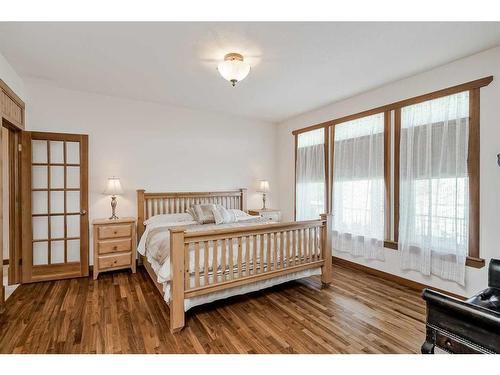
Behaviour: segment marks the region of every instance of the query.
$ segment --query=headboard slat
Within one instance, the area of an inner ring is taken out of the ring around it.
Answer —
[[[144,190],[137,190],[138,219],[137,228],[137,239],[140,239],[145,229],[144,221],[155,215],[162,214],[170,214],[187,212],[186,210],[196,204],[210,204],[208,203],[220,204],[227,208],[234,208],[246,211],[247,207],[246,203],[247,191],[246,187],[242,189],[216,192],[170,192],[148,193]]]

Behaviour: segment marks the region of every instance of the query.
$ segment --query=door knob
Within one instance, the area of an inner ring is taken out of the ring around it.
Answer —
[[[86,210],[82,210],[81,212],[80,210],[80,215],[83,216],[87,214],[87,211]]]

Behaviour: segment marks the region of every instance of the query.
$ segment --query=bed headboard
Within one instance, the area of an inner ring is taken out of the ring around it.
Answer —
[[[220,204],[227,208],[240,209],[246,212],[247,208],[247,188],[242,188],[237,190],[214,192],[176,192],[148,193],[144,190],[137,190],[137,205],[138,209],[137,238],[140,239],[145,229],[144,221],[155,215],[163,214],[184,213],[187,209],[196,204]]]

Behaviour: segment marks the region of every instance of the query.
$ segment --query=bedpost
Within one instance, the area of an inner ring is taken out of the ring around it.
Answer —
[[[144,231],[144,223],[145,219],[144,215],[145,209],[144,205],[145,203],[144,198],[145,190],[143,189],[139,189],[141,190],[137,190],[137,223],[137,240],[140,240]]]
[[[326,221],[322,228],[322,251],[323,255],[324,263],[322,267],[321,280],[323,286],[329,286],[332,280],[332,214],[321,214],[321,219]]]
[[[185,267],[184,235],[185,233],[183,228],[176,228],[174,229],[170,229],[170,259],[171,273],[170,288],[171,286],[169,306],[170,310],[170,329],[171,333],[179,332],[185,325],[184,297],[185,277],[184,267]]]
[[[241,194],[241,198],[240,196],[241,201],[241,205],[240,209],[245,212],[247,212],[247,189],[245,188],[241,188],[240,190]]]

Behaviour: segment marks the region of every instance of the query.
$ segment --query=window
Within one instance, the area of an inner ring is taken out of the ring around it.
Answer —
[[[480,88],[488,85],[494,77],[486,77],[481,79],[387,105],[295,131],[296,143],[296,220],[315,218],[325,208],[334,214],[333,220],[336,239],[335,249],[344,246],[343,241],[352,242],[346,249],[356,255],[375,257],[375,253],[353,249],[353,240],[365,244],[368,239],[379,241],[382,224],[384,245],[390,249],[406,251],[410,258],[422,252],[445,259],[444,262],[434,262],[432,273],[440,273],[443,277],[461,282],[446,262],[466,259],[466,265],[483,268],[484,262],[479,256],[479,106]],[[312,163],[313,156],[306,156],[306,139],[311,136],[314,130],[318,138],[314,144],[324,146],[311,154],[318,160]],[[307,162],[316,165],[316,172],[307,172]],[[371,220],[377,215],[384,220]],[[404,261],[411,265],[411,258]],[[330,143],[325,135],[330,134]]]
[[[467,164],[468,152],[469,116],[469,91],[455,94],[401,108],[399,207],[399,248],[402,252],[402,268],[418,270],[425,275],[433,274],[464,284],[466,258],[468,254],[469,202],[469,181]]]
[[[337,124],[334,127],[332,194],[332,209],[335,213],[333,220],[333,248],[339,251],[348,252],[355,256],[362,256],[369,258],[383,259],[384,221],[384,194],[385,190],[384,181],[384,113],[377,114]]]
[[[296,164],[296,220],[302,220],[319,219],[320,214],[326,213],[326,183],[325,179],[326,165],[325,160],[326,156],[325,149],[325,128],[321,128],[297,135]]]

